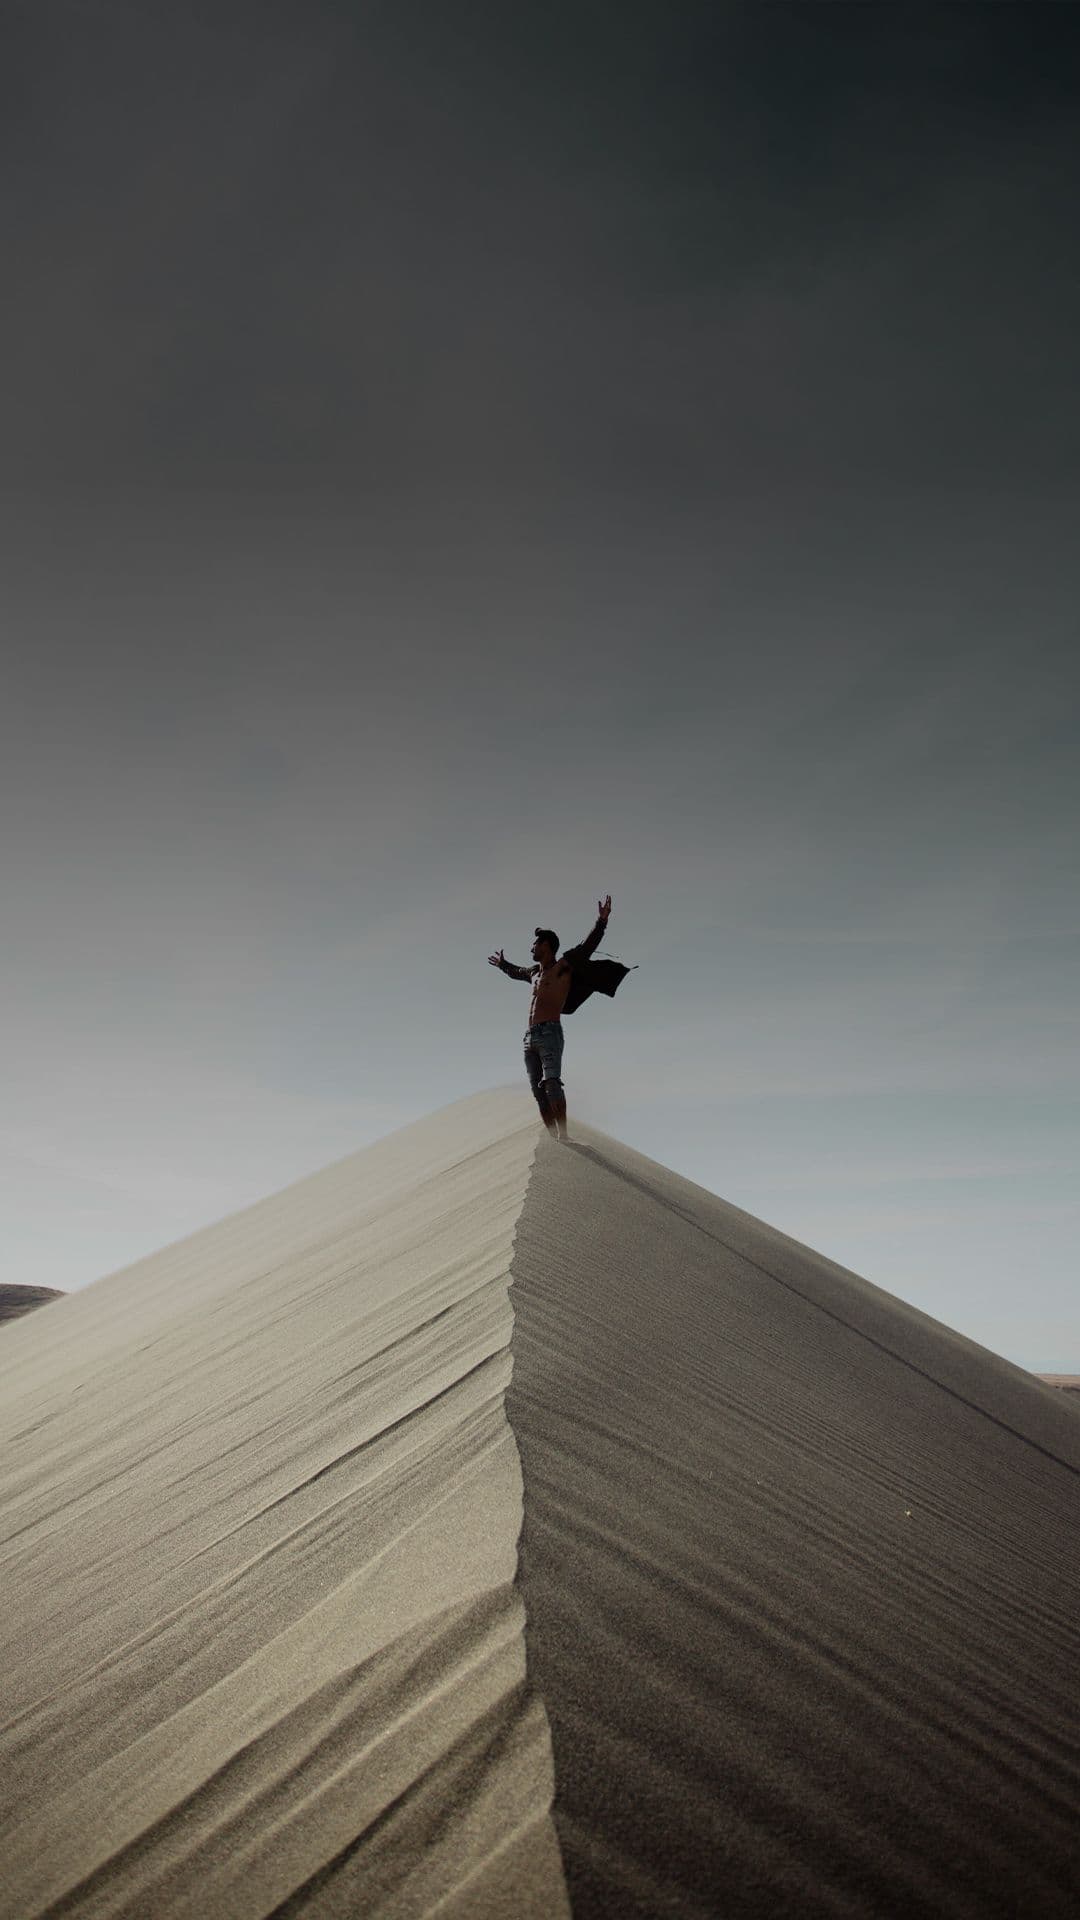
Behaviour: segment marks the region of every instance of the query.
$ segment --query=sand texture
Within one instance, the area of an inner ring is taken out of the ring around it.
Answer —
[[[574,1915],[821,1916],[1075,1916],[1080,1909],[1080,1429],[1074,1408],[1027,1375],[722,1201],[581,1125],[575,1148],[540,1151],[514,1246],[514,1373],[508,1402],[526,1485],[521,1570],[531,1673],[551,1722],[557,1782],[556,1819]]]
[[[1080,1859],[1080,1423],[1074,1403],[680,1177],[579,1124],[570,1149],[540,1137],[527,1093],[479,1094],[157,1255],[6,1327],[0,1345],[0,1920],[66,1915],[205,1920],[294,1915],[529,1920],[577,1916],[1073,1916]]]
[[[3,1593],[0,1788],[3,1920],[47,1914],[170,1916],[357,1915],[559,1915],[567,1911],[552,1826],[550,1741],[542,1709],[526,1687],[522,1602],[515,1586],[522,1483],[504,1408],[512,1320],[507,1299],[512,1238],[536,1142],[531,1104],[497,1093],[462,1105],[7,1329],[0,1358],[0,1581]]]

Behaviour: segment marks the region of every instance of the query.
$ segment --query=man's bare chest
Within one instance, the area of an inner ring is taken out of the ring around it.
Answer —
[[[570,967],[561,963],[557,964],[539,973],[534,977],[533,988],[534,1002],[538,1003],[562,1005],[567,996],[570,982]]]

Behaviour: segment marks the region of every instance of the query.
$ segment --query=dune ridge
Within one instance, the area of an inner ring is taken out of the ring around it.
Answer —
[[[577,1126],[571,1151],[540,1152],[515,1237],[510,1415],[522,1460],[526,1510],[519,1560],[531,1673],[551,1722],[556,1774],[555,1816],[574,1916],[611,1914],[1063,1916],[1076,1911],[1080,1786],[1080,1562],[1076,1527],[1080,1432],[1074,1413],[1026,1374],[748,1215],[587,1127]]]
[[[567,1910],[550,1810],[553,1785],[547,1720],[527,1684],[515,1554],[521,1514],[520,1466],[503,1407],[512,1319],[507,1299],[512,1236],[535,1148],[535,1128],[515,1094],[468,1100],[11,1328],[0,1357],[0,1578],[4,1587],[0,1823],[6,1920],[53,1913],[255,1916],[292,1911],[557,1915]]]
[[[1070,1399],[667,1169],[579,1123],[568,1149],[539,1136],[529,1095],[511,1088],[472,1097],[5,1330],[0,1350],[0,1845],[5,1920],[369,1915],[374,1920],[558,1920],[558,1916],[926,1916],[1053,1919],[1075,1911],[1080,1773],[1080,1564],[1076,1525],[1080,1430]]]

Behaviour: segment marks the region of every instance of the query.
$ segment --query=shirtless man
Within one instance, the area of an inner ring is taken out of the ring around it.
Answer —
[[[561,1016],[571,989],[573,969],[568,953],[557,959],[559,940],[550,928],[537,928],[531,952],[534,965],[527,969],[507,962],[502,950],[489,956],[489,963],[510,976],[533,985],[528,1028],[524,1037],[525,1065],[532,1090],[549,1133],[556,1140],[567,1141],[566,1106],[561,1067],[564,1040]],[[572,953],[583,960],[593,953],[604,933],[611,910],[611,895],[599,903],[597,920],[587,938]]]

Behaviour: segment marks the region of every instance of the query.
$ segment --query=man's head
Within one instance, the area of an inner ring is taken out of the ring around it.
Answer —
[[[549,928],[537,927],[531,951],[532,958],[545,967],[552,964],[557,954],[559,943],[557,935]]]

